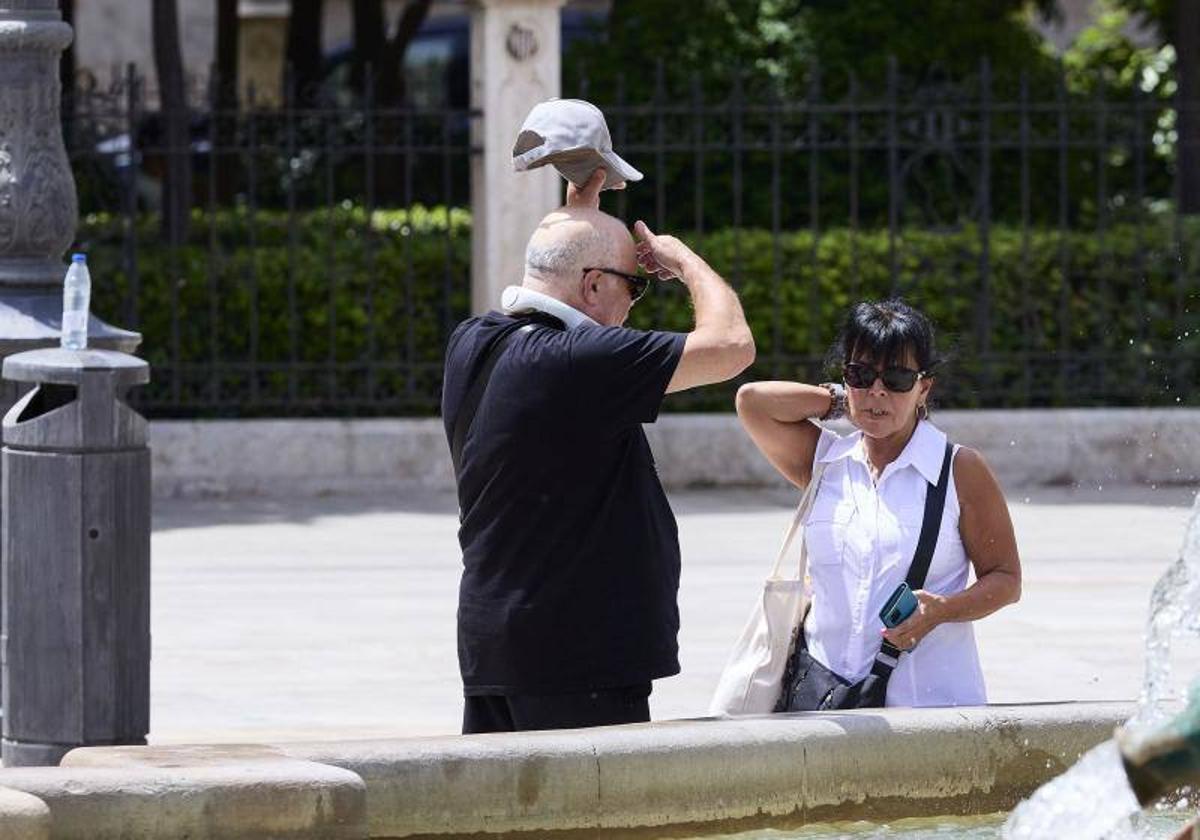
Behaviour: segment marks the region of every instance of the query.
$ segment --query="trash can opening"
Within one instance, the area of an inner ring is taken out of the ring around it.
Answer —
[[[21,412],[16,422],[20,423],[39,417],[76,400],[78,395],[78,388],[74,385],[43,383],[38,385],[32,397]]]

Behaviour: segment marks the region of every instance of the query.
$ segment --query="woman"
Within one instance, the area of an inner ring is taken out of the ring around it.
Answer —
[[[904,652],[887,685],[886,706],[943,706],[985,704],[986,695],[971,623],[1019,600],[1022,570],[1003,491],[981,455],[970,448],[955,446],[938,540],[923,588],[915,592],[918,606],[908,619],[888,630],[878,615],[888,597],[906,578],[921,530],[926,490],[939,479],[947,436],[928,420],[928,402],[938,364],[932,327],[923,314],[899,300],[860,303],[851,308],[831,355],[841,364],[845,385],[812,385],[781,381],[748,383],[737,393],[737,411],[746,430],[773,467],[799,488],[807,487],[817,461],[826,465],[805,530],[813,602],[803,628],[808,654],[846,680],[857,681],[868,673],[884,638]],[[857,430],[844,438],[812,421],[835,419],[845,410]],[[967,586],[971,567],[977,580]]]

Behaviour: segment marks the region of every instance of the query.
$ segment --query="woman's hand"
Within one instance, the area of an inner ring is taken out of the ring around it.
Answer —
[[[912,650],[927,634],[944,621],[944,609],[946,597],[922,590],[916,590],[914,594],[918,601],[918,606],[911,616],[894,628],[883,628],[883,637],[902,650]]]
[[[964,591],[948,596],[938,595],[921,590],[915,591],[919,606],[915,613],[895,628],[885,629],[882,636],[902,650],[910,650],[938,624],[978,620],[1019,599],[1021,590],[1021,567],[1011,521],[1003,494],[995,478],[981,456],[970,448],[960,447],[953,463],[954,477],[961,509],[959,528],[967,554],[974,566],[976,581]]]

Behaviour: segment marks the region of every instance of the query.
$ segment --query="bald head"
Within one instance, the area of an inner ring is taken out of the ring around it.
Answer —
[[[621,221],[598,210],[589,208],[563,207],[545,216],[530,239],[526,248],[525,285],[545,288],[565,300],[587,267],[606,267],[632,272],[636,269],[636,258],[631,236]]]

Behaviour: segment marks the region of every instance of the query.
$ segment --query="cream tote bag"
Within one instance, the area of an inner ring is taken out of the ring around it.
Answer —
[[[772,712],[780,694],[783,675],[799,623],[808,601],[806,586],[807,556],[802,526],[814,501],[826,464],[818,462],[814,465],[813,476],[803,494],[769,577],[765,580],[762,593],[736,643],[718,682],[709,710],[711,715],[763,714]],[[796,566],[785,575],[784,565],[798,535],[800,544],[799,560]]]

